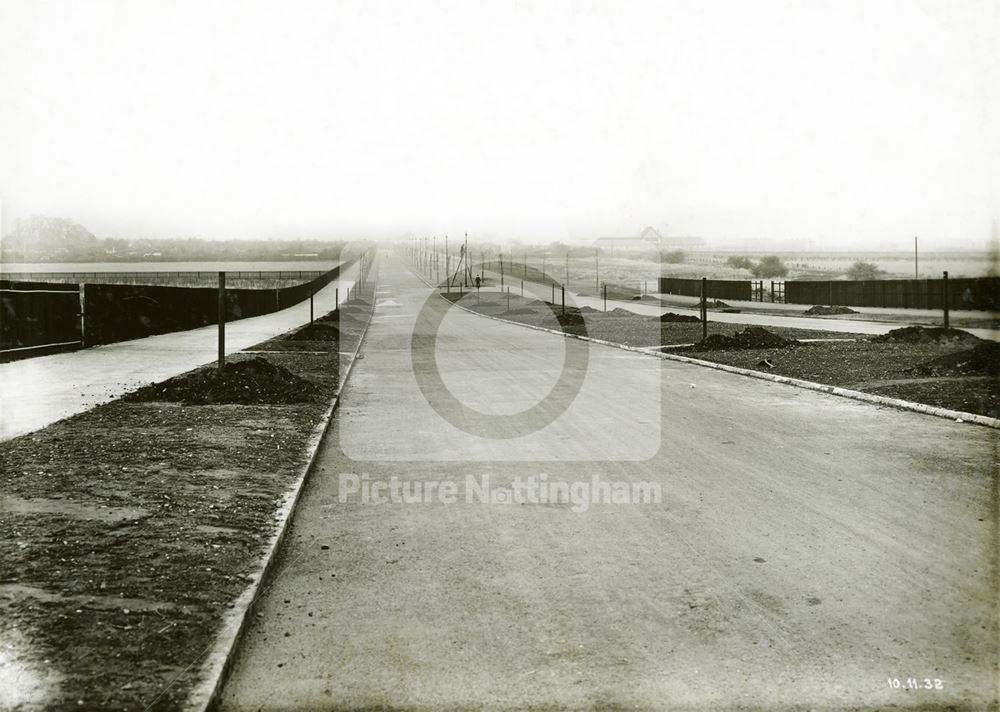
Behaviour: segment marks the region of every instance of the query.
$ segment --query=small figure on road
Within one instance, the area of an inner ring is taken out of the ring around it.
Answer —
[[[475,278],[475,285],[477,289],[479,289],[481,285],[481,280],[480,276],[477,275]]]

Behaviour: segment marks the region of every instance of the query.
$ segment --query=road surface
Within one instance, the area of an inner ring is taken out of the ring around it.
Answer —
[[[452,310],[443,319],[435,342],[417,312],[440,318],[446,306],[395,258],[383,259],[375,318],[292,524],[272,584],[258,604],[221,699],[221,709],[465,709],[859,707],[967,704],[977,708],[997,698],[997,515],[996,430],[867,404],[564,338]],[[544,475],[548,483],[639,483],[659,485],[661,501],[599,502],[482,503],[476,495],[418,503],[365,504],[352,487],[382,483],[381,495],[390,497],[393,476],[414,486],[489,478],[490,487]],[[546,397],[566,361],[578,365],[582,349],[589,356],[583,385]],[[496,416],[477,435],[478,418],[464,407]],[[444,382],[429,378],[431,353],[436,353]],[[911,676],[933,689],[905,690]],[[510,418],[535,402],[542,407]]]
[[[215,360],[218,352],[217,325],[209,326],[94,347],[72,352],[43,356],[0,364],[0,441],[33,431],[111,400],[144,385],[166,379]],[[229,322],[226,327],[226,354],[234,353],[308,322],[310,303],[306,301],[271,314]],[[357,275],[358,266],[354,265],[313,296],[314,315],[318,317],[336,308],[337,299],[343,302]]]

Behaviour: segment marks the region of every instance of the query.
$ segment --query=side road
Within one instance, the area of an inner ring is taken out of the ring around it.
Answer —
[[[217,326],[212,325],[196,329],[159,335],[81,350],[0,364],[0,441],[24,434],[111,400],[138,387],[174,376],[213,360],[217,353]],[[234,353],[308,322],[310,303],[306,301],[275,313],[231,322],[226,325],[226,353]],[[357,277],[358,265],[354,265],[336,280],[314,295],[314,314],[318,316],[336,309],[338,296],[344,302]]]

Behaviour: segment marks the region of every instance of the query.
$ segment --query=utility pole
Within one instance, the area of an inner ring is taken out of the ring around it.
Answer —
[[[599,248],[595,248],[595,285],[598,292],[600,291],[599,268]]]
[[[942,286],[943,292],[944,329],[949,329],[949,284],[948,282],[949,278],[948,271],[943,271],[943,284]]]
[[[225,335],[226,309],[226,278],[225,271],[218,271],[218,278],[218,367],[220,374],[223,370],[225,365]]]
[[[702,340],[707,339],[707,278],[703,277],[701,281],[700,298],[700,313],[702,324]]]

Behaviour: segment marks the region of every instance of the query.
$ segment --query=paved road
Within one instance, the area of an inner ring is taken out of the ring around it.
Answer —
[[[785,327],[847,333],[870,336],[883,334],[906,325],[905,322],[806,317],[776,314],[763,314],[744,311],[740,313],[728,313],[712,310],[709,314],[709,320],[724,323]],[[658,316],[670,311],[675,313],[699,315],[698,306],[681,306],[685,303],[698,304],[698,298],[673,295],[655,295],[677,302],[667,307],[629,300],[607,300],[607,309],[622,308],[639,314]],[[600,310],[604,309],[604,299],[582,295],[566,290],[567,301],[579,306],[588,306]],[[1000,341],[1000,329],[969,328],[965,330],[983,339]],[[955,311],[955,318],[988,318],[992,315],[987,312]],[[551,297],[550,286],[537,284],[535,295],[546,300]],[[906,310],[881,310],[860,308],[868,314],[905,314]],[[520,294],[520,278],[509,280],[512,293]],[[800,313],[805,308],[800,305],[774,305],[768,304],[766,308],[781,307],[791,308]],[[492,282],[499,284],[500,274],[486,271]],[[911,310],[913,317],[926,317],[928,312],[924,310]],[[734,306],[753,304],[760,309],[760,303],[733,302]],[[527,297],[529,282],[525,281]],[[925,323],[925,318],[913,322]],[[934,312],[938,317],[941,312]]]
[[[0,364],[0,441],[31,432],[56,421],[84,411],[144,385],[165,379],[217,359],[217,327],[212,325],[192,330],[165,334],[75,351]],[[233,353],[306,323],[309,319],[309,300],[269,315],[235,321],[226,325],[226,353]],[[314,314],[319,316],[336,308],[336,300],[344,301],[348,289],[353,286],[358,268],[356,264],[314,296]]]
[[[296,515],[272,585],[260,603],[221,700],[223,710],[350,708],[383,709],[625,708],[818,707],[968,703],[976,708],[997,696],[997,514],[996,431],[578,342],[453,310],[444,317],[435,343],[417,312],[440,317],[445,305],[394,258],[384,260],[374,320]],[[607,481],[660,485],[660,503],[582,504],[480,504],[473,486],[455,502],[362,504],[349,487],[385,483],[473,482],[506,485],[545,473],[547,483]],[[571,401],[545,398],[567,353],[573,365],[584,351],[589,357],[585,381]],[[888,678],[941,678],[941,691],[891,690]],[[490,422],[478,437],[465,430],[482,425],[464,406],[503,417],[538,401],[539,411]],[[447,372],[440,384],[429,377],[431,352]]]

